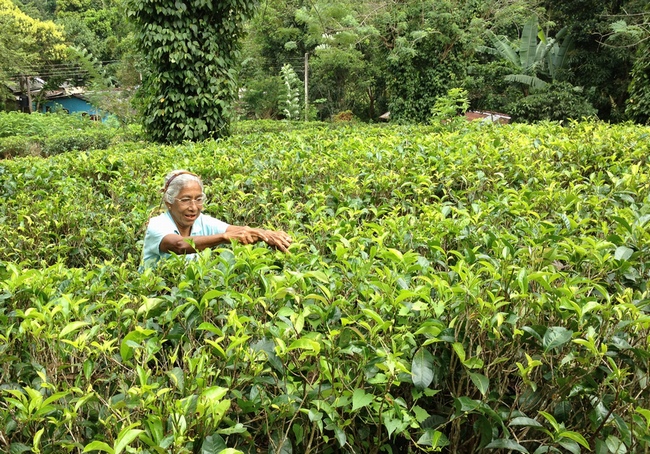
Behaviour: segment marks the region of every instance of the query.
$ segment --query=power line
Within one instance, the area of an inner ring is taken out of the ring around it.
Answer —
[[[41,75],[47,75],[49,76],[56,75],[61,72],[68,72],[72,71],[81,72],[88,72],[88,70],[83,69],[81,65],[68,63],[57,63],[59,64],[36,65],[27,65],[21,71],[13,73],[12,76],[15,77],[22,76],[37,77]],[[119,60],[109,60],[105,61],[93,62],[97,65],[102,67],[121,61]]]

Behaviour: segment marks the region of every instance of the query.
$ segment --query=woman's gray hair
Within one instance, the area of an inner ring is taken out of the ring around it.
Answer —
[[[165,178],[165,185],[162,191],[163,193],[163,201],[172,204],[182,189],[190,182],[197,182],[200,186],[203,193],[203,184],[200,178],[196,175],[186,170],[179,169],[181,170],[174,170],[167,174]]]

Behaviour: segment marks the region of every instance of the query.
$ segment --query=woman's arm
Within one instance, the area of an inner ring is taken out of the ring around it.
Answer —
[[[289,235],[282,231],[274,231],[248,227],[249,226],[237,226],[229,225],[225,232],[220,234],[186,237],[176,234],[169,234],[163,237],[159,247],[160,251],[164,253],[171,252],[178,254],[185,254],[192,253],[216,246],[220,244],[227,243],[233,240],[246,244],[251,244],[259,241],[263,241],[272,246],[276,247],[286,253],[292,241]],[[187,240],[190,239],[193,245]]]

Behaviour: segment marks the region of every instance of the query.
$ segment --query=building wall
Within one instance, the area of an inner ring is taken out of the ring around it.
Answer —
[[[65,109],[69,113],[86,113],[89,115],[95,115],[101,117],[100,111],[84,100],[76,97],[67,97],[65,98],[59,98],[47,101],[42,104],[41,111],[44,112],[53,111],[61,108]]]

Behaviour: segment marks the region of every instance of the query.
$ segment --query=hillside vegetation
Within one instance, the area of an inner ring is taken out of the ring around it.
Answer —
[[[647,452],[650,447],[650,408],[648,392],[650,313],[647,284],[650,273],[650,128],[640,126],[587,123],[497,126],[474,123],[458,127],[291,124],[239,123],[230,139],[171,146],[126,141],[106,149],[65,152],[49,157],[21,157],[0,161],[0,224],[0,450],[7,452],[283,453],[464,452]],[[287,255],[264,246],[231,245],[201,253],[195,262],[173,257],[154,270],[138,271],[141,243],[147,219],[160,208],[159,191],[165,173],[174,168],[186,168],[204,177],[209,202],[205,211],[230,223],[285,229],[295,241]]]

